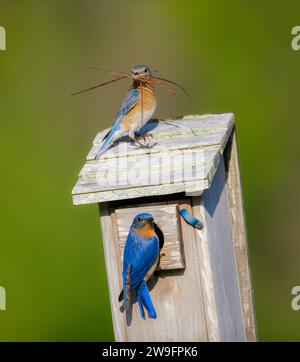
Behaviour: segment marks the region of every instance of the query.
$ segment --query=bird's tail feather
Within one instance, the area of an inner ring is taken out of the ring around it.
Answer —
[[[138,305],[139,303],[140,313],[142,318],[146,318],[145,317],[143,306],[144,305],[148,312],[149,318],[157,319],[157,314],[151,299],[147,286],[145,281],[143,281],[139,287],[137,291]]]
[[[137,298],[140,311],[140,314],[143,319],[145,319],[145,314],[142,301],[140,296],[138,294]]]
[[[111,146],[115,139],[117,139],[120,133],[120,132],[115,129],[114,128],[111,128],[103,138],[102,141],[103,143],[97,153],[96,158],[97,159],[104,153],[105,153],[107,149]]]
[[[108,138],[106,138],[104,143],[102,145],[97,153],[95,158],[97,159],[109,148],[110,144],[110,139]]]
[[[129,311],[130,303],[130,298],[131,280],[130,276],[131,270],[131,265],[129,265],[127,269],[126,277],[125,282],[123,286],[123,294],[124,300],[123,305],[123,309],[127,311],[128,309]]]

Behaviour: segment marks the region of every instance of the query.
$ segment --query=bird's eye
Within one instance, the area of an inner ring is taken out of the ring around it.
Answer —
[[[138,216],[137,221],[140,222],[141,220],[140,216],[139,218]]]
[[[146,69],[145,67],[144,72],[146,72],[147,74],[148,70],[147,67]]]

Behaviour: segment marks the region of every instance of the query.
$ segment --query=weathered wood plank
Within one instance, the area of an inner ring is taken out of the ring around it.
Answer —
[[[124,327],[124,321],[120,312],[119,307],[117,303],[118,296],[121,289],[121,283],[118,277],[121,272],[119,260],[120,260],[118,253],[117,255],[118,250],[112,242],[112,240],[115,240],[114,236],[113,225],[110,213],[108,204],[102,203],[99,208],[100,216],[100,221],[103,238],[103,243],[108,283],[112,316],[113,325],[115,338],[116,341],[122,341],[126,340],[126,331]]]
[[[109,160],[113,158],[127,157],[134,155],[143,155],[159,153],[175,150],[184,150],[188,149],[212,147],[221,145],[226,134],[223,130],[214,132],[196,135],[192,134],[185,134],[180,137],[164,137],[166,138],[152,137],[151,142],[156,145],[149,149],[137,146],[126,138],[121,142],[118,143],[110,148],[101,156],[102,160]],[[87,161],[95,160],[95,157],[99,150],[102,144],[94,145],[87,156]]]
[[[204,283],[206,290],[207,305],[208,324],[209,334],[213,340],[226,341],[245,341],[243,313],[242,315],[241,295],[239,285],[236,262],[235,253],[231,231],[229,208],[227,196],[225,169],[223,159],[219,163],[217,172],[209,189],[204,192],[201,198],[200,211],[205,227],[203,232],[198,232],[202,242],[200,257],[204,257],[201,264]]]
[[[147,124],[142,131],[149,131],[157,139],[168,137],[170,138],[183,135],[191,135],[207,133],[212,133],[217,131],[226,130],[228,127],[230,121],[231,123],[233,119],[231,113],[226,113],[224,114],[202,115],[195,115],[185,116],[181,119],[151,120]],[[97,134],[93,142],[94,145],[100,144],[104,136],[105,136],[109,129],[105,129]]]
[[[209,243],[209,239],[206,225],[202,230],[194,230],[196,243],[196,253],[198,261],[198,267],[201,280],[201,291],[203,296],[204,308],[206,319],[206,324],[208,341],[213,342],[221,341],[220,334],[218,316],[216,300],[213,281],[212,260],[210,256]],[[205,213],[203,205],[201,202],[201,197],[197,196],[192,198],[192,209],[193,215],[204,223],[205,223]]]
[[[184,192],[198,192],[199,190],[203,190],[209,187],[209,184],[207,180],[203,180],[199,181],[195,181],[180,183],[166,185],[148,186],[130,189],[126,188],[104,192],[85,193],[77,194],[73,195],[73,204],[77,205],[90,203],[112,201],[117,200],[132,199],[141,197],[146,196],[154,196],[172,194]]]
[[[248,249],[247,232],[245,218],[245,213],[243,204],[242,187],[239,167],[238,146],[237,148],[236,132],[234,131],[228,144],[224,155],[227,169],[227,178],[228,198],[230,209],[231,224],[235,250],[241,294],[245,327],[246,341],[257,341],[257,334],[255,318],[254,300],[252,287],[251,272]]]
[[[162,163],[164,162],[170,164],[170,168],[172,165],[172,170],[182,169],[183,163],[185,167],[184,172],[188,171],[203,159],[203,163],[206,169],[207,169],[206,174],[209,172],[209,168],[211,161],[219,151],[220,147],[218,146],[208,148],[202,149],[171,150],[167,153],[154,153],[146,154],[141,157],[140,155],[134,155],[127,158],[118,158],[110,160],[102,160],[99,162],[90,161],[85,164],[80,173],[79,183],[83,183],[86,180],[94,178],[98,175],[99,181],[101,182],[105,181],[105,178],[109,179],[109,176],[113,180],[116,175],[129,178],[128,172],[138,170],[142,173],[161,174],[162,172]],[[129,181],[124,179],[124,184],[134,181],[133,176]],[[202,174],[198,175],[203,177],[206,175]]]

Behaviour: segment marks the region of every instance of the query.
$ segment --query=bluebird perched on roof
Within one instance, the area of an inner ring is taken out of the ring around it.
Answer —
[[[132,292],[136,290],[137,298],[141,317],[145,319],[144,305],[148,313],[149,317],[155,319],[157,315],[150,296],[146,282],[154,272],[158,263],[159,255],[159,240],[155,232],[154,225],[154,220],[152,215],[147,213],[142,213],[135,216],[129,231],[124,251],[123,260],[123,271],[122,275],[123,283],[123,289],[119,297],[119,302],[124,299],[122,307],[124,310],[128,310],[130,305],[130,297]]]
[[[185,89],[177,83],[161,77],[154,76],[148,65],[139,64],[132,67],[131,74],[123,72],[118,72],[102,68],[90,67],[93,69],[101,70],[109,73],[115,76],[115,79],[106,82],[72,94],[73,95],[79,94],[117,81],[119,80],[128,78],[132,80],[132,85],[123,102],[117,114],[113,125],[104,137],[96,156],[96,159],[103,155],[112,144],[122,136],[127,135],[136,143],[141,147],[145,147],[149,148],[149,145],[142,144],[138,139],[137,135],[142,127],[147,123],[154,113],[156,106],[156,98],[154,90],[154,85],[160,86],[173,95],[175,92],[166,86],[165,82],[170,83],[179,87],[184,91],[189,98],[190,98]]]
[[[114,124],[102,140],[103,142],[97,154],[96,158],[98,158],[119,138],[127,134],[131,139],[140,144],[136,137],[136,132],[144,126],[152,116],[156,107],[156,98],[152,84],[149,81],[152,75],[150,69],[147,65],[135,65],[132,69],[132,75],[133,83],[118,112]]]

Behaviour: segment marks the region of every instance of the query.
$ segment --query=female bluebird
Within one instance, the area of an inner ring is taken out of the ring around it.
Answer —
[[[149,317],[155,319],[157,315],[150,296],[146,283],[147,281],[155,271],[159,257],[159,240],[155,232],[152,214],[142,213],[135,216],[129,231],[124,251],[123,262],[123,271],[122,275],[123,283],[123,289],[119,297],[119,301],[124,300],[122,307],[123,309],[128,310],[130,305],[130,295],[135,289],[137,292],[137,298],[141,317],[145,319],[144,305],[147,310]]]
[[[132,69],[132,75],[133,83],[117,114],[114,124],[102,140],[104,142],[97,153],[96,158],[99,158],[113,143],[113,142],[126,134],[141,146],[144,146],[137,139],[135,135],[138,130],[152,117],[156,107],[156,98],[153,87],[150,81],[149,81],[152,76],[150,69],[147,65],[135,65]]]
[[[75,95],[115,82],[119,80],[128,78],[132,79],[132,85],[118,112],[114,123],[108,133],[104,136],[102,144],[96,156],[96,159],[100,157],[116,140],[125,135],[128,134],[130,138],[136,142],[139,146],[149,148],[149,145],[145,145],[139,142],[136,136],[136,134],[152,116],[156,107],[156,97],[154,91],[154,85],[160,86],[166,90],[171,94],[174,95],[174,91],[166,86],[165,82],[170,83],[182,89],[189,98],[190,97],[184,88],[179,84],[167,79],[159,77],[153,75],[148,65],[133,65],[131,73],[119,72],[101,68],[89,67],[110,73],[115,76],[115,79],[106,82],[72,94]]]

